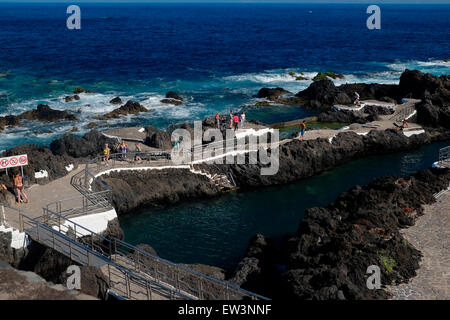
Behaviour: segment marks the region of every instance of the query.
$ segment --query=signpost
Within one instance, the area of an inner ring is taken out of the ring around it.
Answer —
[[[28,159],[27,154],[22,154],[24,155],[20,155],[7,157],[0,158],[0,169],[4,169],[6,170],[6,174],[8,174],[8,168],[19,167],[20,165],[22,177],[23,175],[23,166],[28,165]]]

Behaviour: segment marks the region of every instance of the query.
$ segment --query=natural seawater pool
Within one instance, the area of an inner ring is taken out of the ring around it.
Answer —
[[[432,163],[437,161],[439,149],[449,145],[449,142],[437,142],[413,151],[380,156],[373,156],[352,161],[333,170],[292,184],[249,191],[233,192],[214,199],[187,201],[174,206],[148,209],[119,217],[120,223],[125,233],[125,240],[133,244],[146,243],[153,247],[161,257],[168,259],[177,263],[199,263],[213,265],[225,268],[234,268],[245,253],[249,239],[258,232],[270,237],[280,238],[287,233],[295,232],[307,208],[326,205],[332,201],[341,193],[356,185],[365,185],[375,178],[387,175],[405,176],[419,170],[431,167]]]

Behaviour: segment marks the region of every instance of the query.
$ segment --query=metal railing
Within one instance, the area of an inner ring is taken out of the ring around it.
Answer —
[[[206,299],[211,300],[222,299],[226,300],[243,299],[268,299],[262,296],[247,291],[233,284],[219,280],[204,274],[168,261],[116,238],[106,238],[49,209],[45,209],[43,216],[37,219],[32,219],[21,213],[21,227],[24,231],[28,227],[28,232],[39,241],[66,255],[71,259],[85,265],[97,265],[102,262],[108,265],[108,276],[112,290],[118,289],[127,298],[134,298],[147,299],[153,297],[172,299]],[[58,242],[65,241],[65,249],[61,246]],[[62,240],[57,238],[61,236]]]
[[[446,146],[448,147],[441,148],[439,151],[439,163],[444,164],[450,165],[450,146]]]
[[[110,240],[87,229],[80,225],[70,221],[61,216],[51,217],[53,214],[47,215],[45,221],[30,218],[22,213],[20,216],[22,228],[26,230],[35,240],[63,254],[72,260],[81,264],[90,266],[103,267],[107,275],[110,288],[118,295],[128,299],[193,299],[195,298],[163,283],[159,283],[144,275],[135,273],[126,266],[117,263],[117,259],[110,259],[117,255],[115,252]],[[48,223],[53,220],[66,223],[53,226]]]

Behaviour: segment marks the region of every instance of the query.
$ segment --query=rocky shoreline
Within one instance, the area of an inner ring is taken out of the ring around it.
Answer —
[[[382,285],[403,283],[415,275],[422,255],[402,237],[398,230],[413,225],[423,211],[422,205],[435,202],[434,194],[448,187],[450,182],[450,169],[427,169],[416,173],[407,178],[385,177],[377,179],[365,186],[356,186],[343,193],[333,202],[325,207],[308,209],[295,234],[278,245],[261,235],[257,235],[250,241],[246,256],[240,263],[230,280],[248,289],[275,299],[330,299],[335,300],[354,299],[387,299],[390,295],[384,290],[369,290],[366,285],[366,270],[369,265],[376,265],[380,267]]]

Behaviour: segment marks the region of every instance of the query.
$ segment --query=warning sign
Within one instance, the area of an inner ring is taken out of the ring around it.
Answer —
[[[27,155],[17,155],[19,156],[15,156],[0,158],[0,168],[3,169],[14,167],[23,166],[28,165],[28,159]]]
[[[28,164],[28,160],[27,155],[21,155],[23,156],[19,156],[19,161],[21,165],[26,165]]]

